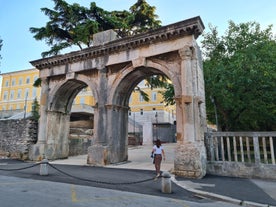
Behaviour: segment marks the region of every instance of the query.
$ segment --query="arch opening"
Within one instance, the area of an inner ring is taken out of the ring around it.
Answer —
[[[174,108],[174,110],[167,110],[162,100],[162,95],[158,93],[161,88],[152,89],[149,87],[142,88],[149,96],[149,102],[145,102],[139,92],[135,91],[136,86],[140,87],[144,84],[146,79],[152,76],[160,75],[165,77],[170,80],[166,74],[158,68],[142,66],[143,67],[130,68],[128,73],[124,76],[116,86],[116,89],[112,95],[112,104],[124,108],[120,114],[115,115],[113,111],[111,116],[116,118],[116,122],[110,123],[113,127],[113,133],[118,135],[115,140],[111,140],[112,145],[116,145],[117,140],[120,140],[120,147],[123,151],[131,145],[147,144],[151,145],[156,139],[160,139],[164,142],[176,142],[175,135],[176,126],[175,123],[175,105],[167,109],[171,109]],[[154,97],[151,92],[151,91],[154,91]],[[115,128],[114,125],[118,123],[119,123]],[[119,133],[117,129],[121,129]],[[132,107],[133,102],[135,106]]]
[[[69,80],[59,87],[53,96],[52,100],[50,101],[50,105],[49,110],[51,111],[55,111],[63,113],[69,113],[71,110],[72,105],[74,100],[77,95],[83,88],[88,87],[86,86],[88,85],[83,82],[76,80]]]

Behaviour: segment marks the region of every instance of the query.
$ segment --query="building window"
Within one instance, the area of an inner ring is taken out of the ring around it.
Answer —
[[[29,84],[30,82],[30,77],[27,77],[26,80],[26,84]]]
[[[156,101],[157,99],[157,92],[152,92],[152,94],[150,95],[152,95],[151,99],[153,100],[151,101]]]
[[[140,102],[143,102],[144,100],[144,96],[143,98],[142,94],[140,94],[139,99]]]
[[[22,95],[22,89],[19,89],[17,95],[17,99],[20,99]]]
[[[14,90],[12,90],[10,94],[10,100],[13,100],[14,98]]]
[[[22,85],[23,81],[23,78],[19,78],[19,85]]]
[[[5,85],[7,88],[9,86],[9,82],[10,81],[6,80]]]
[[[15,86],[16,84],[16,80],[14,79],[12,79],[12,86]]]
[[[35,98],[36,96],[37,88],[33,88],[32,93],[32,98]]]
[[[27,88],[26,87],[25,92],[24,98],[27,99],[29,94],[29,89]]]
[[[20,105],[18,104],[17,103],[16,109],[20,109]]]
[[[8,98],[8,91],[6,91],[5,90],[3,99],[6,101]]]

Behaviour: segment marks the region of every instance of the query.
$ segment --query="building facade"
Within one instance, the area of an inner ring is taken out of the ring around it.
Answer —
[[[0,118],[7,118],[20,113],[29,113],[32,109],[32,104],[35,99],[40,100],[40,88],[33,87],[34,81],[39,77],[38,70],[34,69],[29,69],[27,70],[23,70],[14,72],[6,73],[1,74],[2,78],[1,94],[0,103]]]

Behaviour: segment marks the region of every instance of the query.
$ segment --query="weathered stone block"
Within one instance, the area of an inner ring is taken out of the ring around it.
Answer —
[[[93,145],[88,148],[88,152],[87,163],[88,164],[96,166],[103,166],[109,164],[108,151],[108,147],[106,146],[97,145]]]
[[[111,30],[107,30],[107,31],[100,32],[93,35],[93,40],[94,46],[102,45],[102,44],[118,39],[118,35],[115,31]]]
[[[202,178],[206,173],[206,151],[204,146],[200,143],[194,143],[190,142],[192,143],[187,143],[179,144],[176,149],[175,160],[175,171],[174,169],[175,174],[179,175],[180,176],[192,178]]]

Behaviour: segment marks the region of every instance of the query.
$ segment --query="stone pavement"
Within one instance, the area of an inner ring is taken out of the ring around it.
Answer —
[[[184,199],[166,197],[161,194],[159,196],[143,193],[137,193],[129,191],[115,190],[107,188],[96,187],[71,183],[34,179],[0,175],[0,207],[12,207],[16,206],[25,207],[82,207],[89,207],[93,206],[98,207],[122,207],[126,206],[131,207],[150,207],[154,206],[163,207],[233,207],[238,206],[220,201],[213,201],[204,199],[203,203],[200,200],[196,202]]]
[[[179,186],[191,192],[202,196],[235,204],[249,206],[276,206],[276,181],[255,179],[250,179],[227,177],[207,175],[202,179],[197,180],[191,179],[186,179],[179,177],[172,177],[172,181]],[[148,145],[139,146],[129,147],[128,156],[129,154],[129,161],[121,163],[106,166],[106,168],[131,169],[140,170],[149,170],[154,171],[154,166],[150,157],[151,150],[152,146]],[[173,167],[175,143],[166,143],[168,144],[163,144],[166,155],[166,160],[162,162],[162,166],[161,167],[162,171],[170,171]],[[57,160],[50,163],[57,164],[80,165],[86,165],[86,154],[81,156],[77,156],[64,160]]]

